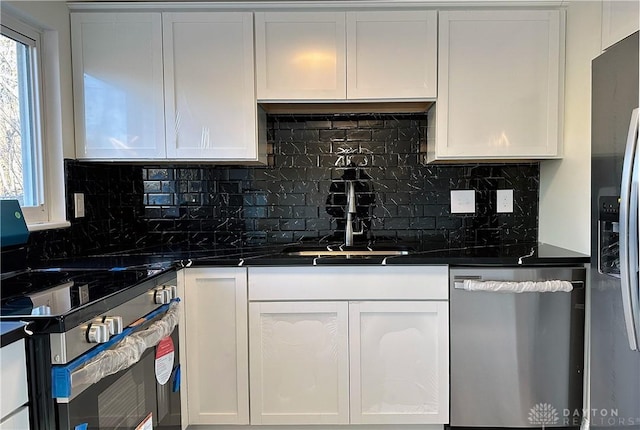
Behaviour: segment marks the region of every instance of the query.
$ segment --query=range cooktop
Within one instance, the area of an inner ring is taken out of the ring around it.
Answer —
[[[9,275],[3,275],[1,282],[2,286],[2,293],[0,313],[0,317],[28,317],[29,319],[43,317],[64,316],[98,301],[103,300],[119,292],[137,284],[162,271],[155,269],[137,269],[133,270],[121,269],[97,269],[93,270],[81,269],[42,269],[40,270],[29,270]]]

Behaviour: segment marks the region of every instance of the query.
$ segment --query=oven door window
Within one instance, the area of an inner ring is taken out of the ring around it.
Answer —
[[[99,429],[131,429],[136,427],[146,415],[153,410],[155,405],[150,405],[148,400],[150,396],[155,396],[155,392],[149,392],[149,386],[148,375],[145,374],[148,367],[144,362],[140,372],[127,371],[115,382],[97,396]],[[146,356],[145,362],[149,360],[150,356]],[[155,385],[151,387],[155,390]]]
[[[90,430],[131,430],[136,428],[151,412],[154,416],[154,426],[156,422],[157,407],[156,390],[156,382],[154,372],[154,360],[153,349],[145,352],[141,360],[133,366],[123,372],[107,377],[86,390],[67,405],[70,429],[83,428]],[[61,415],[65,415],[63,410]]]
[[[180,362],[179,351],[179,332],[176,327],[171,335],[175,348],[173,367],[169,380],[161,386],[157,381],[155,371],[155,356],[156,348],[147,349],[140,360],[131,367],[116,374],[106,377],[88,388],[68,403],[58,403],[59,429],[84,430],[134,430],[151,412],[154,429],[177,430],[181,429],[180,382],[176,370]]]

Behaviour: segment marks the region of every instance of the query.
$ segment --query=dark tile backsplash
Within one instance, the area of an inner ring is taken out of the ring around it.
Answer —
[[[79,256],[107,252],[118,249],[122,246],[131,247],[146,242],[147,227],[142,203],[143,185],[140,166],[84,163],[73,160],[65,160],[65,178],[67,193],[67,216],[71,223],[71,227],[61,229],[32,232],[29,237],[28,260],[45,260],[53,258]],[[74,219],[73,200],[73,193],[85,193],[85,218]]]
[[[86,163],[66,160],[68,213],[72,215],[72,196],[74,192],[85,192],[87,218],[72,221],[72,228],[32,233],[29,250],[30,258],[47,258],[95,253],[121,248],[136,248],[157,244],[184,243],[205,245],[214,243],[243,244],[278,243],[308,240],[341,241],[344,228],[345,179],[356,181],[357,213],[365,233],[356,240],[435,241],[446,247],[537,241],[539,169],[538,163],[522,164],[425,165],[420,163],[420,151],[426,140],[426,116],[420,114],[376,115],[281,115],[268,117],[268,137],[272,151],[270,167],[252,167],[193,165],[168,165],[146,166]],[[450,189],[476,189],[476,214],[450,214]],[[514,214],[496,214],[495,189],[514,189]]]

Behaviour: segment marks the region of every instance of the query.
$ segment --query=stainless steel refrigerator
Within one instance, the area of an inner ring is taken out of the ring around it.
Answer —
[[[640,147],[638,143],[639,69],[639,36],[637,32],[605,51],[592,62],[592,205],[590,311],[589,404],[588,420],[582,425],[591,429],[608,428],[640,429],[640,318],[638,272],[639,261],[638,208],[640,181]]]

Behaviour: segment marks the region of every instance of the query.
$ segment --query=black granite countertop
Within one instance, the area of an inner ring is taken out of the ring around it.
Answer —
[[[62,260],[50,260],[40,264],[49,267],[90,267],[94,268],[133,267],[149,267],[160,268],[193,266],[277,266],[367,264],[421,265],[442,264],[457,266],[477,265],[482,266],[524,266],[585,264],[589,262],[589,256],[562,248],[543,243],[469,247],[461,248],[439,248],[435,245],[410,243],[402,243],[403,247],[412,249],[408,255],[381,257],[354,257],[332,256],[322,257],[289,255],[284,250],[318,248],[316,244],[294,244],[243,246],[244,247],[218,246],[170,245]],[[385,249],[385,244],[375,244],[376,249]]]
[[[455,266],[509,266],[568,265],[589,263],[589,256],[562,248],[542,243],[525,245],[494,246],[484,246],[453,249],[436,248],[432,249],[416,246],[408,255],[365,257],[304,257],[288,255],[281,251],[267,255],[244,258],[243,265],[300,265],[311,264],[315,265],[334,264],[377,264],[398,265],[422,265],[443,264]],[[214,259],[204,258],[193,261],[198,265],[215,264]],[[377,249],[384,249],[383,245]],[[306,248],[302,245],[300,249]]]

